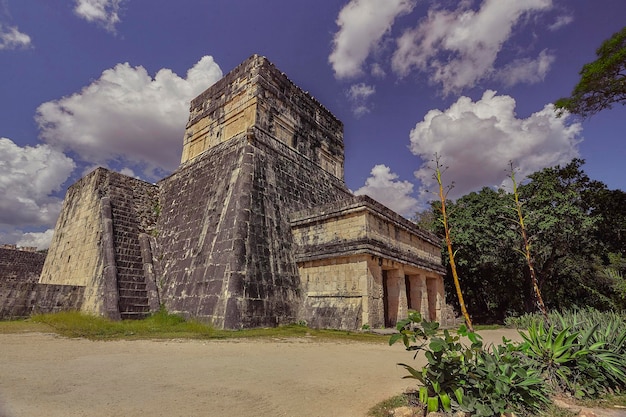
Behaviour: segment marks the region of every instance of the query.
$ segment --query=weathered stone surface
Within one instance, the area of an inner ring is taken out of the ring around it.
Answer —
[[[5,247],[0,249],[0,284],[11,282],[37,282],[47,254],[38,252]]]
[[[440,320],[444,299],[442,275],[445,271],[441,265],[439,246],[435,237],[368,197],[352,197],[330,204],[292,213],[290,217],[296,247],[296,258],[305,295],[302,316],[309,317],[313,326],[352,329],[366,324],[372,327],[393,326],[399,318],[406,316],[408,309],[420,311],[428,320]]]
[[[158,238],[161,253],[168,254],[163,267],[163,301],[168,309],[211,320],[216,325],[230,328],[275,325],[296,320],[300,297],[300,281],[293,256],[293,247],[288,213],[294,210],[338,200],[349,195],[342,181],[267,134],[255,128],[246,133],[214,147],[159,184],[162,190],[161,201],[165,208],[157,227],[163,231]]]
[[[343,179],[344,148],[342,123],[316,100],[296,86],[265,57],[254,55],[241,64],[191,102],[190,116],[185,135],[182,158],[182,163],[192,159],[211,147],[244,133],[253,127],[264,132],[298,152],[338,178]]]
[[[84,287],[80,286],[60,285],[47,284],[45,285],[32,282],[9,282],[0,284],[0,318],[6,319],[25,318],[35,313],[50,313],[69,310],[80,310],[83,298]]]
[[[63,206],[40,278],[39,283],[78,286],[86,287],[81,307],[83,311],[104,315],[112,318],[144,316],[150,311],[145,285],[144,268],[138,234],[153,231],[158,203],[158,189],[153,185],[100,167],[69,188]]]

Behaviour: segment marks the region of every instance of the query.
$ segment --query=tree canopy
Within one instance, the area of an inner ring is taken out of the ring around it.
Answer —
[[[619,190],[610,190],[601,182],[592,180],[582,171],[583,160],[575,159],[567,165],[548,168],[532,174],[518,187],[532,249],[532,255],[542,295],[548,309],[581,306],[591,306],[601,309],[622,309],[626,307],[626,284],[623,279],[625,250],[624,239],[626,220],[626,194]],[[456,252],[456,262],[468,310],[477,322],[502,321],[506,317],[536,310],[528,267],[522,253],[523,245],[515,217],[513,193],[485,187],[478,192],[472,192],[453,202],[447,202],[452,239]],[[443,236],[442,227],[430,219],[439,214],[439,202],[433,202],[432,216],[421,213],[421,226],[431,226],[431,230]],[[449,303],[455,303],[451,278],[446,276]],[[613,274],[605,273],[608,267],[612,268]]]
[[[556,101],[555,106],[560,111],[566,110],[585,118],[589,117],[602,110],[611,108],[613,104],[618,103],[626,104],[626,26],[621,31],[617,32],[597,49],[596,54],[598,58],[594,61],[583,66],[580,72],[581,78],[569,97],[562,98]]]

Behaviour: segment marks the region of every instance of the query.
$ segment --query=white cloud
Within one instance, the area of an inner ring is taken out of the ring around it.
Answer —
[[[386,73],[382,66],[378,63],[374,63],[373,65],[372,63],[371,73],[374,77],[381,78],[381,79],[386,77]]]
[[[496,76],[498,80],[502,81],[505,86],[511,86],[520,83],[537,83],[543,81],[555,60],[555,56],[549,53],[544,49],[536,59],[518,59],[506,65]]]
[[[17,27],[5,27],[0,23],[0,50],[7,49],[11,49],[26,48],[31,45],[31,40],[30,36],[26,34],[19,31]]]
[[[346,94],[348,98],[352,104],[352,111],[356,117],[360,117],[367,113],[369,113],[371,110],[368,100],[375,92],[375,87],[364,83],[361,83],[352,85]]]
[[[186,78],[182,78],[168,69],[160,69],[153,79],[142,66],[132,68],[128,63],[118,64],[114,68],[105,70],[100,77],[78,93],[39,105],[36,118],[41,130],[41,138],[53,146],[72,151],[79,155],[85,162],[104,165],[109,161],[120,161],[126,163],[128,169],[144,169],[144,173],[151,178],[155,176],[154,169],[170,171],[179,166],[184,128],[188,115],[190,100],[222,77],[222,72],[211,56],[205,56],[188,71]]]
[[[567,25],[568,25],[574,21],[574,17],[570,15],[562,15],[558,16],[554,23],[547,27],[551,30],[555,31]]]
[[[62,202],[59,198],[52,196],[54,192],[59,191],[75,167],[75,162],[62,153],[46,145],[20,147],[8,138],[0,138],[0,225],[17,226],[53,226],[59,214]]]
[[[433,9],[429,10],[428,15],[417,27],[407,30],[397,40],[397,48],[392,58],[392,68],[400,76],[406,76],[415,69],[430,74],[430,82],[442,85],[444,94],[457,92],[467,87],[471,87],[483,79],[490,77],[494,71],[494,63],[504,43],[510,38],[513,28],[525,14],[549,10],[552,6],[552,0],[529,0],[525,1],[507,0],[485,0],[478,11],[470,9],[471,2],[462,1],[455,11]]]
[[[381,39],[390,29],[396,17],[411,12],[416,4],[416,0],[352,0],[341,10],[336,22],[340,30],[335,34],[333,42],[333,50],[329,57],[330,62],[337,78],[348,78],[357,76],[362,73],[362,65],[372,50],[378,46]]]
[[[517,118],[515,112],[515,99],[505,95],[499,96],[493,91],[486,91],[480,100],[473,102],[469,97],[461,97],[445,111],[430,110],[410,133],[410,150],[425,161],[431,161],[435,152],[442,157],[442,163],[449,167],[444,176],[444,182],[456,184],[449,196],[454,199],[484,186],[498,186],[506,182],[508,162],[513,161],[520,171],[518,179],[546,167],[567,163],[573,158],[578,156],[578,145],[582,128],[579,123],[567,124],[567,116],[557,118],[551,103],[524,119]],[[422,184],[420,192],[423,199],[432,199],[432,195],[426,195],[426,190],[434,191],[435,187],[432,168],[429,163],[424,163],[415,174]]]
[[[366,181],[365,185],[354,192],[355,195],[367,195],[400,214],[407,216],[414,215],[417,209],[418,200],[411,196],[414,186],[410,181],[398,181],[398,175],[392,172],[389,167],[381,164],[373,167],[371,171],[371,175]]]
[[[43,232],[29,232],[22,234],[16,242],[18,246],[25,247],[36,247],[41,250],[49,248],[53,235],[54,229],[49,229]]]
[[[102,26],[107,30],[111,32],[115,32],[115,25],[120,22],[119,14],[120,6],[124,0],[75,0],[76,5],[75,6],[74,11],[76,15],[90,22],[96,23]]]

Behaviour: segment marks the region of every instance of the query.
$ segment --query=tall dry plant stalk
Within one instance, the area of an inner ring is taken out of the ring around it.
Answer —
[[[536,298],[537,304],[547,322],[549,322],[548,312],[543,301],[537,278],[531,253],[531,245],[526,228],[522,208],[522,204],[519,198],[518,185],[515,176],[515,170],[512,161],[510,164],[510,176],[513,186],[513,192],[515,204],[515,208],[517,215],[517,222],[519,226],[520,233],[522,237],[524,250],[521,252],[527,263],[529,269],[531,280],[531,284]]]
[[[453,185],[450,185],[445,191],[442,180],[442,172],[439,155],[435,153],[435,171],[433,178],[437,181],[439,188],[439,196],[441,203],[440,211],[443,217],[439,220],[443,223],[445,234],[445,240],[446,242],[450,265],[457,295],[463,316],[468,329],[472,334],[474,331],[473,326],[465,305],[456,267],[455,259],[455,255],[452,248],[452,241],[448,219],[448,215],[446,211],[446,198]]]

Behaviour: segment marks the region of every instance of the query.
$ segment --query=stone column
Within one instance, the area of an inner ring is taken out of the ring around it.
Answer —
[[[386,326],[393,326],[397,323],[398,319],[407,317],[408,311],[407,304],[406,289],[404,277],[404,273],[402,269],[393,269],[391,270],[386,270],[386,278],[387,298],[386,302],[387,308]]]
[[[157,312],[160,307],[160,302],[158,290],[157,288],[153,262],[153,258],[150,241],[150,236],[144,233],[139,233],[139,240],[141,252],[141,256],[143,265],[144,277],[150,309],[152,313]]]
[[[104,316],[114,320],[120,320],[121,316],[119,310],[119,295],[117,283],[117,271],[115,258],[113,226],[110,197],[103,197],[101,200],[101,218],[103,227],[102,240],[102,247],[104,264],[103,271],[104,290],[103,299]]]
[[[441,321],[441,313],[442,307],[445,303],[445,297],[443,287],[443,278],[440,276],[428,276],[426,282],[428,291],[429,319],[431,321]]]
[[[384,286],[382,270],[378,258],[372,256],[371,258],[367,260],[368,278],[369,283],[368,284],[369,314],[365,322],[373,328],[385,327],[385,311]]]
[[[413,275],[408,275],[407,277],[409,284],[409,290],[410,292],[407,297],[410,301],[408,307],[410,309],[418,312],[424,315],[424,310],[427,306],[427,298],[425,281],[424,277],[420,275],[415,274]]]

